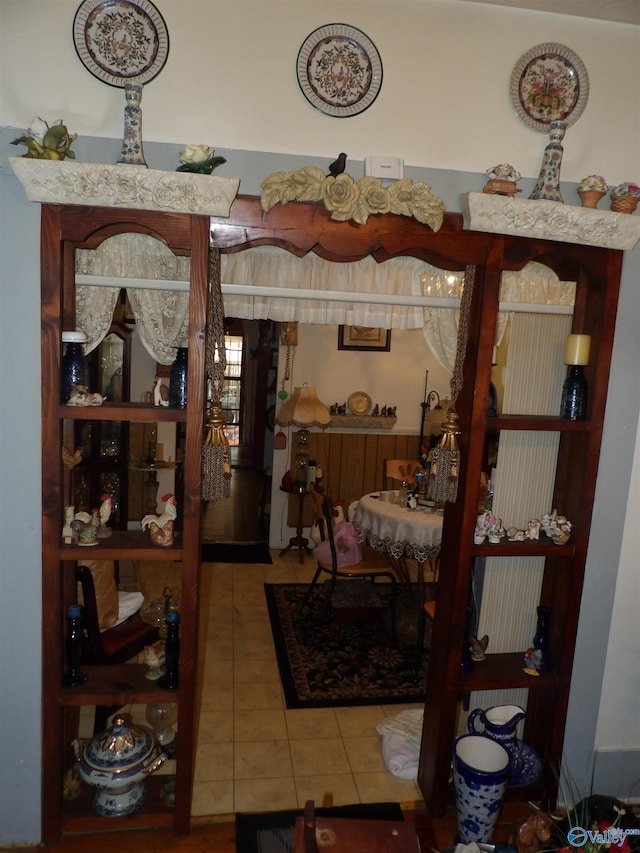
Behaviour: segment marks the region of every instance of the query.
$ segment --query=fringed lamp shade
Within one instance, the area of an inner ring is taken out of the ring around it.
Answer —
[[[294,462],[295,470],[295,479],[301,482],[306,482],[308,458],[309,427],[315,426],[323,429],[330,425],[331,417],[328,408],[319,400],[315,389],[305,384],[301,387],[296,387],[292,395],[281,407],[276,418],[276,423],[281,426],[296,426],[300,427],[296,434],[296,453]]]
[[[304,428],[315,426],[323,429],[330,425],[331,418],[328,408],[318,398],[316,389],[305,384],[301,387],[296,387],[291,397],[281,407],[276,418],[276,423],[281,426],[288,426],[292,425]]]

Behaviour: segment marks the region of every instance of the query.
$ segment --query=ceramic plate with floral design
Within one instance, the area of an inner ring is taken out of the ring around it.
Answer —
[[[75,47],[81,61],[93,75],[109,85],[122,88],[128,82],[143,84],[153,79],[160,73],[167,59],[169,48],[169,39],[166,25],[160,13],[149,0],[85,0],[79,7],[74,18],[73,33]]]
[[[313,106],[325,114],[337,117],[347,117],[355,115],[367,109],[378,95],[382,82],[382,63],[376,47],[366,34],[352,26],[333,22],[316,29],[305,40],[297,57],[297,79],[304,95]]]
[[[589,81],[586,69],[580,58],[565,45],[554,43],[543,43],[532,48],[520,57],[512,72],[510,82],[510,96],[517,115],[527,125],[537,131],[548,133],[550,122],[563,121],[569,126],[576,122],[586,107],[589,93]]]

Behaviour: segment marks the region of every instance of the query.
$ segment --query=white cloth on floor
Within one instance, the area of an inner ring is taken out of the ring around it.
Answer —
[[[403,779],[416,780],[419,762],[423,715],[423,709],[410,709],[401,712],[393,717],[387,718],[376,725],[376,729],[382,736],[382,753],[385,766],[393,775]]]

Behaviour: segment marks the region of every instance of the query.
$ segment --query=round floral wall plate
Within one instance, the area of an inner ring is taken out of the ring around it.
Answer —
[[[80,60],[93,75],[110,86],[123,87],[127,82],[146,83],[155,78],[161,71],[167,59],[169,48],[169,39],[166,25],[159,11],[149,0],[85,0],[79,7],[74,18],[73,31],[74,44]]]
[[[517,115],[527,125],[537,131],[548,133],[550,122],[563,121],[569,126],[575,123],[582,114],[586,106],[589,93],[589,81],[586,69],[580,58],[565,45],[554,43],[543,43],[532,48],[521,56],[512,72],[510,82],[510,96]]]
[[[382,65],[379,53],[371,40],[361,30],[349,25],[334,23],[315,29],[305,40],[300,49],[297,59],[297,79],[304,95],[313,106],[325,114],[337,117],[349,117],[361,113],[371,105],[379,93],[382,82]]]

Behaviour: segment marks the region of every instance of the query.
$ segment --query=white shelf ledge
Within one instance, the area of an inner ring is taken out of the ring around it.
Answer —
[[[640,239],[640,216],[612,211],[579,207],[546,200],[534,200],[480,193],[465,193],[460,196],[465,229],[469,230],[543,239],[622,250],[632,250]]]
[[[112,165],[77,162],[73,160],[54,161],[17,157],[8,159],[12,169],[22,184],[30,201],[45,203],[82,205],[114,208],[137,209],[228,217],[231,206],[238,192],[240,179],[185,172],[152,170],[145,167],[121,164]]]

